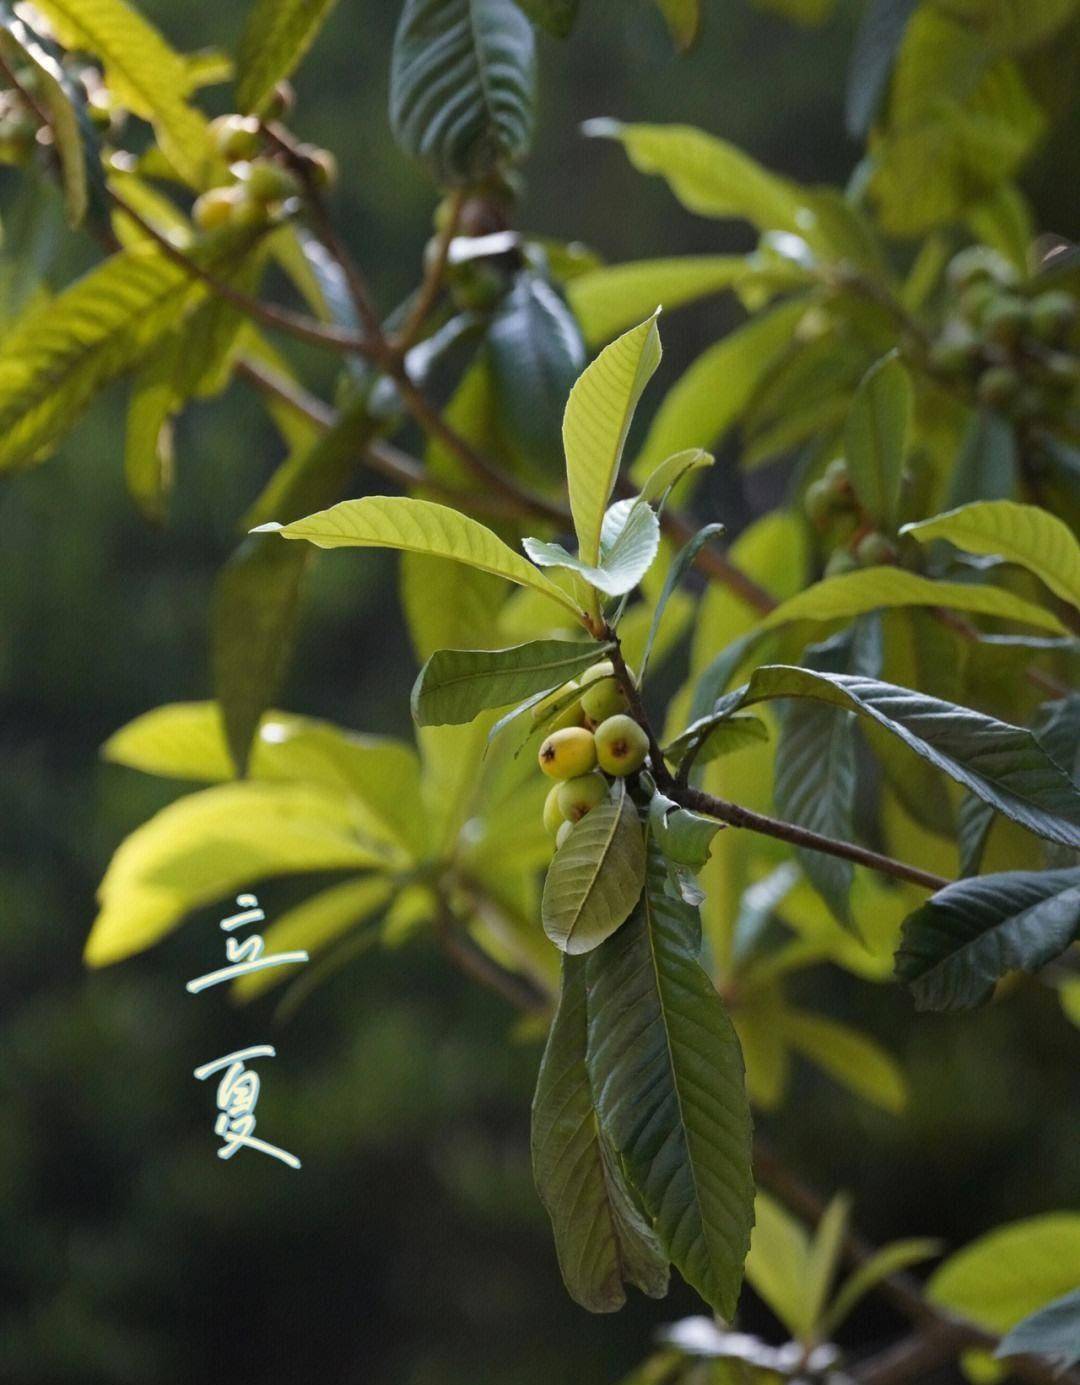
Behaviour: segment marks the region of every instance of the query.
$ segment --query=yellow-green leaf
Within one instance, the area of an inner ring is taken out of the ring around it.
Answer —
[[[732,286],[747,275],[749,267],[745,257],[736,255],[701,255],[639,261],[596,268],[572,280],[567,287],[567,297],[589,343],[605,341],[638,321],[658,304],[666,311]]]
[[[907,1084],[895,1060],[866,1035],[825,1017],[799,1012],[785,1011],[780,1018],[783,1032],[791,1045],[853,1092],[895,1115],[904,1109],[907,1098]]]
[[[685,51],[691,47],[697,36],[700,23],[700,0],[655,0],[667,23],[673,39],[680,50]]]
[[[563,425],[569,494],[581,560],[592,567],[598,563],[604,513],[613,489],[635,408],[661,357],[656,312],[604,349],[576,382],[568,400]]]
[[[255,532],[279,532],[283,538],[306,540],[321,548],[357,547],[390,548],[452,559],[523,586],[533,587],[577,615],[580,609],[566,594],[525,559],[513,551],[487,527],[449,507],[425,500],[397,497],[372,496],[347,501],[284,526],[273,524],[261,525]]]
[[[1080,544],[1066,523],[1040,507],[1004,500],[974,502],[923,521],[906,525],[902,531],[922,543],[944,539],[965,551],[983,555],[998,555],[1008,562],[1020,565],[1036,575],[1057,596],[1080,609]]]
[[[336,0],[257,0],[249,12],[239,44],[237,62],[237,104],[241,111],[256,111],[262,107],[278,82],[290,75],[309,49]]]

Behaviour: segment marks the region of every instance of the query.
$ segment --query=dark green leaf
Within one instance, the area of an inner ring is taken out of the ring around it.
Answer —
[[[956,832],[959,857],[959,868],[961,876],[970,876],[978,873],[983,854],[995,817],[994,807],[968,792],[961,801],[957,814]]]
[[[1016,1325],[1002,1340],[994,1354],[1000,1359],[1018,1355],[1031,1355],[1046,1357],[1063,1370],[1067,1370],[1080,1361],[1080,1287],[1042,1308]]]
[[[667,872],[661,852],[650,845],[647,889],[629,922],[589,956],[588,1069],[602,1125],[613,1144],[667,1255],[692,1287],[725,1319],[733,1318],[753,1221],[753,1182],[751,1170],[751,1123],[741,1054],[736,1034],[712,985],[694,956],[699,923],[695,910],[666,891]]]
[[[406,0],[396,33],[391,66],[390,117],[396,139],[407,152],[424,162],[441,186],[475,183],[520,159],[530,144],[534,117],[535,69],[535,41],[531,25],[513,0]]]
[[[668,1287],[668,1264],[653,1233],[635,1207],[619,1171],[617,1159],[600,1130],[586,1064],[586,959],[564,956],[561,997],[544,1052],[532,1109],[532,1163],[537,1189],[551,1219],[564,1282],[573,1299],[592,1312],[615,1311],[625,1303],[624,1281],[636,1285],[652,1297],[663,1297]]]
[[[974,414],[968,426],[950,482],[948,501],[952,507],[983,499],[1012,499],[1017,491],[1018,466],[1015,434],[1011,423],[995,412],[983,409]]]
[[[702,547],[712,537],[724,532],[723,524],[711,524],[703,527],[681,549],[671,564],[656,604],[639,670],[640,678],[644,678],[653,646],[668,602],[684,576],[689,571]]]
[[[845,114],[847,130],[853,138],[860,139],[867,133],[884,94],[893,60],[909,18],[916,7],[918,0],[869,0],[857,32],[849,67]]]
[[[711,841],[723,825],[718,821],[679,807],[674,801],[657,792],[649,802],[649,828],[651,835],[668,862],[676,866],[683,866],[696,871],[704,867],[709,858]]]
[[[897,525],[903,469],[912,409],[912,388],[905,368],[894,352],[870,368],[857,389],[845,426],[845,450],[853,488],[862,507],[876,524],[890,532]]]
[[[768,729],[759,718],[750,714],[731,716],[719,721],[709,730],[695,755],[695,765],[702,765],[742,749],[769,739]],[[693,745],[698,744],[698,736],[690,728],[664,749],[665,757],[677,763]]]
[[[534,273],[522,272],[493,316],[487,334],[488,355],[500,424],[511,445],[526,464],[549,478],[563,478],[561,426],[567,398],[585,363],[585,346],[573,316],[549,284]]]
[[[249,12],[239,44],[237,58],[237,103],[239,111],[250,112],[262,110],[272,95],[276,84],[290,75],[310,47],[337,0],[256,0]]]
[[[1080,930],[1080,868],[1040,872],[1012,872],[965,879],[940,890],[905,920],[896,962],[897,975],[910,986],[919,1009],[956,1010],[974,1007],[989,999],[997,982],[1011,970],[1035,971],[1070,946]]]
[[[612,646],[593,642],[541,640],[499,650],[439,650],[423,666],[412,691],[412,712],[418,726],[468,723],[483,709],[503,706],[558,687],[604,657]]]
[[[645,877],[645,850],[642,826],[622,780],[616,780],[611,796],[577,822],[553,859],[545,881],[541,911],[545,932],[561,951],[577,955],[594,949],[623,924],[639,900]]]

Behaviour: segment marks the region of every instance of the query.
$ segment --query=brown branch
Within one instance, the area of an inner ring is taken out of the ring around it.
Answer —
[[[436,237],[434,252],[426,264],[423,279],[402,328],[393,339],[392,348],[401,359],[418,338],[441,292],[451,243],[455,235],[465,197],[463,189],[456,189],[449,195],[446,220]]]
[[[550,1009],[550,1001],[527,977],[503,967],[473,941],[467,932],[452,915],[444,900],[440,902],[434,926],[435,937],[443,951],[459,970],[488,989],[499,995],[513,1007],[529,1015],[546,1014]]]

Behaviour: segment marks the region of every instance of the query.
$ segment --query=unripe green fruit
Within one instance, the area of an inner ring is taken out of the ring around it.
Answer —
[[[804,508],[807,516],[818,528],[824,528],[828,521],[833,507],[833,498],[830,485],[823,477],[809,484],[804,496]]]
[[[288,170],[275,163],[259,160],[239,166],[236,172],[253,200],[266,204],[281,201],[298,194],[299,184],[295,176]]]
[[[607,783],[602,774],[594,771],[586,775],[567,780],[556,786],[558,807],[563,817],[569,822],[577,822],[602,801],[607,793]]]
[[[597,748],[592,732],[580,727],[568,727],[548,735],[540,747],[538,758],[541,769],[553,779],[565,780],[584,775],[596,767],[597,759]]]
[[[1016,396],[1021,384],[1021,378],[1017,371],[1010,366],[991,366],[981,374],[976,390],[980,402],[995,408],[1002,408],[1008,405]]]
[[[852,554],[845,548],[837,548],[830,556],[824,570],[824,576],[829,577],[845,574],[857,569],[858,564]]]
[[[856,546],[854,556],[857,562],[864,566],[873,566],[892,563],[896,558],[898,552],[886,536],[879,532],[873,531],[864,535]]]
[[[1010,295],[1001,295],[987,306],[982,319],[983,331],[988,339],[1006,345],[1014,344],[1020,339],[1028,324],[1028,309],[1026,303],[1020,298]]]
[[[609,661],[605,661],[584,672],[581,679],[583,690],[581,705],[587,721],[595,725],[626,709],[627,703],[625,695],[613,675],[613,664]]]
[[[259,122],[257,118],[233,113],[220,116],[211,121],[210,127],[214,145],[218,153],[229,163],[253,158],[258,154],[261,144]]]
[[[573,689],[579,685],[572,679],[544,698],[532,708],[530,714],[533,725],[537,725],[546,718],[554,706]],[[583,725],[584,717],[580,700],[570,702],[551,722],[549,732]]]
[[[234,224],[243,197],[237,187],[215,187],[201,195],[194,204],[192,210],[192,217],[195,224],[200,230],[210,232]]]
[[[546,797],[543,809],[543,824],[546,830],[552,835],[556,834],[566,818],[559,805],[558,796],[563,784],[555,783],[551,788]]]
[[[1047,343],[1056,344],[1062,340],[1077,317],[1077,303],[1073,296],[1061,289],[1042,293],[1031,302],[1029,312],[1031,330],[1038,339]]]
[[[985,279],[971,284],[962,292],[959,302],[960,311],[971,324],[979,325],[989,307],[998,297],[998,290],[994,284]]]
[[[641,726],[628,715],[617,714],[604,721],[597,729],[595,735],[596,758],[600,766],[606,773],[620,777],[628,775],[642,767],[650,748],[648,738]]]
[[[848,466],[845,458],[835,458],[827,465],[822,479],[833,502],[845,502],[851,497],[851,486]]]
[[[985,245],[969,246],[958,253],[950,262],[947,273],[948,280],[958,291],[981,281],[990,281],[1003,286],[1012,286],[1017,280],[1016,272],[1010,263],[998,252]]]
[[[573,828],[574,824],[568,821],[561,824],[556,833],[556,847],[557,849],[562,847]]]

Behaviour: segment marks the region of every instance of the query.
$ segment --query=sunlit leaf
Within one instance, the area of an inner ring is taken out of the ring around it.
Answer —
[[[822,1016],[788,1010],[780,1017],[782,1031],[792,1046],[857,1095],[895,1115],[902,1111],[907,1101],[907,1084],[897,1062],[868,1036],[834,1020]]]
[[[685,52],[695,41],[700,23],[700,0],[655,0],[667,23],[677,47]]]
[[[942,1242],[929,1238],[913,1238],[894,1242],[880,1248],[858,1267],[843,1284],[822,1318],[820,1332],[829,1338],[850,1314],[861,1299],[884,1280],[924,1260],[940,1254]]]
[[[601,558],[598,565],[587,564],[558,544],[527,538],[523,540],[523,547],[530,558],[540,566],[565,568],[576,572],[593,587],[611,596],[623,595],[638,585],[651,566],[659,550],[660,530],[656,514],[646,502],[618,502],[619,507],[626,506],[625,515],[619,515],[612,526],[613,536],[610,545],[601,537]]]
[[[596,268],[572,280],[567,289],[568,298],[588,341],[594,343],[604,342],[639,321],[659,304],[666,311],[730,287],[738,282],[751,271],[745,256],[729,255],[712,256],[702,255],[630,262]]]
[[[239,43],[237,58],[236,97],[239,111],[257,111],[265,106],[278,82],[288,77],[304,57],[337,0],[255,0],[248,13]]]

